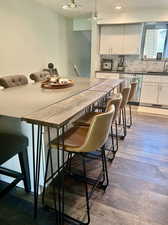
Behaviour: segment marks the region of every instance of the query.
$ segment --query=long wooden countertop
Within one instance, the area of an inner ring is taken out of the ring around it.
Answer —
[[[88,78],[75,78],[75,84],[73,87],[64,89],[48,90],[40,88],[40,83],[36,84],[30,84],[23,86],[5,89],[0,92],[0,101],[1,105],[0,110],[0,115],[5,116],[13,117],[21,119],[30,123],[40,124],[54,126],[58,126],[62,124],[66,121],[70,119],[76,114],[106,95],[107,93],[111,91],[120,84],[123,80],[113,80],[97,79],[91,80]]]
[[[103,92],[99,92],[87,90],[83,92],[82,92],[77,95],[73,96],[53,105],[51,105],[39,111],[33,113],[22,118],[24,120],[30,123],[39,124],[50,126],[60,126],[69,120],[78,113],[87,107],[106,95],[107,94]]]
[[[18,118],[21,118],[30,113],[38,111],[42,109],[65,99],[72,96],[84,91],[96,85],[104,82],[104,80],[103,79],[99,79],[91,80],[88,78],[76,78],[75,76],[75,84],[74,86],[70,88],[50,90],[46,89],[42,89],[40,86],[40,83],[26,85],[0,90],[0,115]]]

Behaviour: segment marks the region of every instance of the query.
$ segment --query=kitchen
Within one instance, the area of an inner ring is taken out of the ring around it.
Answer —
[[[126,84],[134,82],[137,84],[136,92],[130,103],[133,107],[133,126],[127,130],[128,134],[124,140],[119,140],[119,150],[109,168],[110,183],[104,195],[98,188],[93,199],[93,207],[91,207],[91,225],[107,224],[147,224],[166,225],[168,221],[166,212],[168,204],[167,199],[167,111],[168,102],[167,97],[168,89],[167,36],[167,26],[168,22],[167,11],[168,5],[166,1],[157,2],[149,1],[98,1],[60,1],[56,2],[39,0],[23,1],[21,2],[8,0],[1,4],[1,10],[6,26],[1,20],[2,32],[2,38],[0,42],[1,52],[0,74],[1,78],[8,75],[21,73],[26,75],[29,81],[28,85],[21,87],[3,90],[0,96],[1,102],[1,132],[10,132],[14,134],[27,136],[29,141],[28,150],[32,192],[34,191],[32,145],[32,135],[31,122],[35,127],[35,135],[39,132],[42,136],[42,160],[40,176],[40,189],[36,188],[35,199],[42,190],[45,176],[45,166],[47,159],[46,146],[47,130],[41,130],[43,125],[51,125],[51,120],[48,119],[51,112],[52,126],[62,125],[61,121],[65,122],[71,118],[75,120],[77,115],[85,108],[85,112],[93,110],[97,101],[98,107],[110,92],[119,92],[118,85],[124,80]],[[15,188],[7,197],[6,202],[2,199],[0,207],[3,211],[4,216],[0,215],[0,220],[5,224],[21,224],[28,225],[22,220],[28,220],[28,224],[37,224],[33,218],[33,194],[25,194],[22,189],[23,185],[19,183],[19,187]],[[34,84],[29,75],[36,71],[42,71],[49,62],[53,62],[61,76],[74,81],[74,86],[68,89],[60,90],[51,94],[47,91],[41,91],[39,84]],[[39,215],[36,220],[40,224],[64,224],[59,213],[60,221],[54,221],[55,215],[52,211],[44,212],[39,199]],[[19,165],[16,157],[5,164],[8,168],[19,170]],[[72,210],[76,217],[80,219],[80,204]],[[19,208],[19,203],[24,205],[25,209]],[[3,180],[10,183],[11,179],[3,179]],[[44,114],[43,122],[39,117]],[[18,205],[14,211],[14,204]],[[29,213],[24,212],[30,209]],[[68,111],[67,115],[64,111]]]
[[[96,78],[131,78],[138,81],[138,92],[135,101],[136,104],[141,105],[146,105],[159,107],[166,108],[168,103],[167,102],[167,86],[168,80],[166,76],[168,75],[167,70],[167,62],[166,55],[164,56],[167,46],[166,36],[167,28],[167,23],[143,23],[139,24],[111,25],[100,25],[100,47],[99,51],[100,57],[100,70],[96,71]],[[162,41],[161,32],[165,31],[165,35]],[[158,47],[156,44],[150,44],[151,42],[158,43]],[[158,58],[158,54],[161,54],[161,58]]]

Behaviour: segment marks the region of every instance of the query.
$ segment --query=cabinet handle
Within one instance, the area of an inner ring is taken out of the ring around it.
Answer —
[[[162,91],[162,86],[160,84],[160,91]]]

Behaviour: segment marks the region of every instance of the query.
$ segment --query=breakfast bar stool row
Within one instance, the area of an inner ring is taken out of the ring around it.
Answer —
[[[109,183],[107,165],[105,153],[105,145],[108,138],[111,126],[115,111],[114,105],[110,104],[107,111],[94,116],[92,121],[89,126],[75,126],[71,128],[66,132],[64,134],[64,144],[60,143],[60,137],[58,137],[51,142],[51,149],[58,151],[64,151],[70,153],[76,154],[81,156],[82,161],[83,175],[79,177],[79,182],[82,182],[85,186],[86,211],[87,213],[87,222],[79,221],[69,215],[65,215],[62,211],[64,219],[77,222],[80,224],[90,224],[90,208],[89,201],[90,197],[88,190],[88,184],[91,184],[90,182],[92,179],[92,186],[96,187],[97,185],[104,190],[105,190]],[[98,149],[100,149],[102,164],[102,176],[97,178],[97,180],[93,179],[87,177],[86,170],[86,159],[88,153],[96,151]],[[65,166],[62,170],[62,172],[67,174],[72,172]],[[47,179],[45,179],[44,188],[44,196],[45,194],[45,188],[47,183]],[[47,164],[46,173],[50,172],[49,171],[49,164]],[[63,225],[62,220],[56,224]],[[74,175],[76,180],[77,176],[74,174],[69,174],[72,176]],[[61,201],[65,201],[62,198]],[[61,204],[64,206],[64,203]]]

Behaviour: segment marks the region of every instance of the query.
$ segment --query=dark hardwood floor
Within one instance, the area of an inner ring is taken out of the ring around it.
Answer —
[[[157,116],[150,114],[145,114],[134,112],[134,124],[132,128],[128,130],[128,134],[125,140],[120,142],[120,148],[115,159],[111,165],[109,163],[109,175],[110,183],[105,193],[98,189],[94,194],[92,199],[91,216],[91,225],[168,225],[168,117]],[[27,196],[22,191],[13,192],[19,197],[27,200],[32,201],[31,196]]]
[[[150,114],[134,113],[134,124],[132,128],[128,130],[127,138],[124,141],[120,141],[120,148],[112,165],[109,170],[110,184],[105,194],[100,192],[95,194],[94,203],[92,209],[92,225],[167,225],[168,223],[168,118]]]

